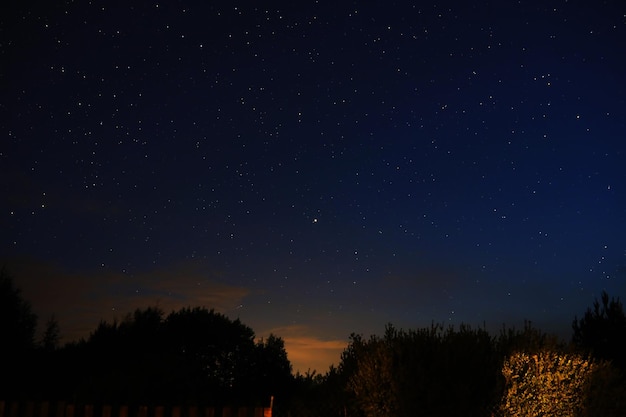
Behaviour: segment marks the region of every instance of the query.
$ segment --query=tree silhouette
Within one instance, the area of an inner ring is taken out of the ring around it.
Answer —
[[[458,331],[437,325],[422,329],[406,331],[396,329],[388,324],[384,337],[373,336],[367,341],[354,336],[343,359],[348,361],[345,368],[353,371],[348,380],[348,388],[354,395],[358,408],[367,416],[392,416],[437,415],[444,416],[484,414],[494,403],[498,394],[498,372],[501,360],[491,336],[484,330],[474,330],[462,325]]]
[[[60,328],[57,320],[53,314],[46,323],[45,329],[41,341],[41,346],[44,350],[48,352],[56,350],[59,346],[60,334]]]
[[[0,271],[0,331],[3,341],[0,345],[2,357],[12,356],[32,350],[35,346],[34,339],[35,331],[37,323],[37,316],[32,312],[30,304],[22,297],[21,290],[14,285],[13,280],[8,271],[3,267]]]
[[[184,308],[165,317],[160,308],[137,309],[119,322],[101,322],[87,340],[69,345],[59,350],[59,357],[75,377],[66,381],[64,399],[71,398],[75,401],[134,405],[143,404],[173,405],[178,404],[236,405],[266,405],[270,395],[284,395],[289,388],[291,367],[282,340],[274,335],[255,344],[253,330],[238,320],[232,320],[221,314],[205,308]]]
[[[42,338],[36,344],[34,339],[37,318],[4,267],[0,272],[0,395],[6,400],[16,399],[29,400],[41,399],[103,404],[153,404],[172,405],[176,404],[239,405],[267,405],[272,394],[284,401],[288,396],[292,382],[291,367],[282,339],[272,334],[266,339],[255,342],[254,331],[239,320],[232,320],[221,314],[203,307],[185,308],[165,316],[159,308],[138,309],[124,317],[122,321],[101,322],[88,338],[59,347],[59,325],[54,315],[47,321]]]
[[[15,286],[9,272],[3,267],[0,271],[0,340],[0,371],[2,375],[0,379],[0,391],[5,399],[23,394],[32,381],[29,376],[33,363],[32,359],[35,353],[35,345],[34,338],[37,321],[36,315],[32,312],[30,304],[23,298],[20,289]]]
[[[137,309],[131,314],[127,314],[121,322],[109,323],[102,321],[85,342],[72,347],[79,352],[73,356],[77,358],[73,364],[83,381],[77,386],[73,386],[73,392],[82,399],[99,402],[141,402],[148,403],[167,395],[169,386],[166,373],[169,363],[163,336],[163,312],[157,308],[150,307],[145,309]]]
[[[179,381],[187,386],[188,392],[195,392],[199,395],[209,396],[214,401],[227,399],[233,401],[237,400],[235,393],[240,393],[248,376],[254,351],[254,333],[252,329],[237,320],[232,321],[225,316],[212,310],[197,307],[195,308],[184,308],[169,315],[165,323],[169,346],[177,361],[181,370],[185,370],[185,381]]]
[[[626,316],[619,298],[610,298],[606,291],[602,291],[600,302],[597,298],[593,304],[593,310],[589,307],[580,321],[576,316],[572,324],[574,333],[572,339],[573,344],[584,351],[591,354],[600,359],[610,360],[622,373],[626,373]]]
[[[283,339],[271,333],[267,339],[262,339],[256,343],[255,350],[255,362],[253,366],[253,370],[254,378],[249,381],[254,385],[250,387],[250,392],[255,392],[258,397],[255,401],[261,401],[265,406],[271,396],[281,395],[280,401],[285,401],[285,396],[289,391],[293,382],[291,362],[288,359]]]

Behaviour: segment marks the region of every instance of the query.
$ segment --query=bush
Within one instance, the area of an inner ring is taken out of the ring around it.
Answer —
[[[356,365],[349,380],[348,389],[355,397],[359,409],[367,416],[385,417],[424,416],[486,416],[497,392],[500,362],[491,337],[483,330],[473,330],[463,325],[459,331],[434,325],[430,328],[407,332],[388,326],[384,338],[372,337],[366,342],[359,338],[353,340],[349,349],[353,354]]]
[[[594,361],[581,355],[547,350],[543,350],[536,353],[518,352],[511,355],[504,363],[502,371],[506,381],[506,386],[501,410],[504,416],[519,417],[558,416],[586,417],[597,416],[626,416],[624,405],[624,387],[620,382],[619,374],[608,361]]]

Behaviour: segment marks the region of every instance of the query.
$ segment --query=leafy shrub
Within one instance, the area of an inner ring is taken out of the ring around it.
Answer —
[[[536,353],[518,352],[511,355],[504,363],[502,371],[506,381],[506,386],[502,406],[502,412],[504,416],[518,417],[555,416],[589,417],[594,416],[625,416],[624,399],[624,387],[620,382],[619,375],[609,362],[592,360],[580,355],[555,351],[543,350]]]

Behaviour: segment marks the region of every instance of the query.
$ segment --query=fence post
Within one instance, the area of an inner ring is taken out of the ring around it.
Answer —
[[[59,401],[51,405],[49,401],[44,401],[37,403],[30,401],[23,403],[16,401],[7,402],[0,399],[0,417],[130,417],[129,405],[120,405],[117,413],[113,413],[113,405],[107,404],[97,407],[101,412],[96,413],[95,409],[93,404],[86,404],[78,408],[76,404]],[[134,412],[132,417],[214,417],[218,416],[225,417],[272,417],[272,410],[273,396],[268,407],[239,407],[225,406],[220,410],[210,406],[199,407],[194,405],[188,406],[184,413],[181,406],[171,406],[171,414],[165,413],[165,406],[154,406],[154,414],[149,413],[148,405],[138,406],[136,416]],[[51,413],[51,407],[57,411]]]
[[[44,401],[40,404],[39,411],[39,417],[48,417],[49,415],[49,403],[48,401]]]
[[[274,397],[272,394],[270,397],[270,404],[269,408],[264,408],[264,417],[272,417],[272,411],[273,407]]]
[[[9,417],[18,417],[19,407],[19,403],[15,401],[12,401],[10,405],[9,412]]]
[[[32,401],[27,401],[25,405],[24,416],[25,417],[34,417],[34,402]]]
[[[56,411],[55,417],[65,417],[65,402],[61,401],[57,402]]]

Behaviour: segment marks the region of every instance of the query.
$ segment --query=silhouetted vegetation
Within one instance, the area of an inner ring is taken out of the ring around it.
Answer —
[[[275,335],[256,341],[253,330],[239,321],[205,308],[184,308],[166,315],[158,308],[139,309],[118,321],[100,323],[87,339],[58,347],[59,325],[53,317],[47,322],[40,343],[35,342],[34,335],[37,319],[6,271],[1,270],[0,293],[3,371],[1,393],[6,400],[60,400],[82,404],[170,405],[255,406],[268,404],[270,396],[275,396],[274,416],[378,416],[520,416],[563,415],[579,417],[626,415],[626,380],[624,372],[626,321],[621,303],[604,293],[580,320],[573,319],[573,340],[568,343],[542,332],[527,321],[522,329],[504,328],[494,336],[485,330],[462,325],[457,329],[436,324],[421,329],[403,330],[388,324],[382,336],[365,337],[353,333],[337,367],[331,367],[324,375],[313,372],[293,375],[283,340]]]
[[[84,402],[138,404],[159,404],[262,405],[267,403],[271,394],[281,395],[291,382],[291,368],[281,339],[272,335],[267,340],[255,343],[253,331],[238,320],[232,320],[212,310],[197,307],[180,309],[164,317],[164,313],[156,308],[137,310],[119,323],[101,322],[88,339],[64,348],[72,354],[64,357],[65,369],[74,368],[80,377],[67,379],[65,396],[71,395]]]
[[[245,406],[268,405],[271,394],[285,399],[292,384],[291,366],[282,339],[274,335],[256,342],[253,330],[239,321],[205,308],[184,308],[165,316],[163,311],[153,307],[137,310],[119,322],[101,322],[88,338],[59,347],[59,324],[53,316],[47,321],[40,343],[35,342],[36,317],[6,271],[2,269],[0,277],[0,331],[2,335],[2,374],[0,392],[3,400],[58,400],[81,403],[108,404],[157,404],[166,405],[183,404]]]
[[[11,335],[11,337],[4,340],[1,345],[3,353],[19,353],[33,349],[35,345],[34,340],[35,331],[37,323],[37,317],[32,311],[31,304],[22,297],[20,289],[15,286],[12,278],[6,269],[2,268],[0,271],[0,304],[0,327],[3,334]]]
[[[372,336],[368,339],[353,333],[337,368],[332,368],[326,376],[299,375],[300,391],[294,398],[294,409],[302,416],[474,416],[532,416],[557,415],[581,417],[626,415],[626,382],[622,373],[611,361],[623,360],[626,350],[611,350],[610,362],[603,350],[576,343],[569,343],[542,332],[527,321],[522,329],[503,328],[498,335],[492,336],[482,329],[473,329],[467,326],[456,329],[435,324],[428,328],[404,331],[388,325],[383,336]],[[608,296],[603,295],[603,307],[596,306],[579,325],[588,335],[594,327],[595,343],[619,340],[625,336],[620,324],[623,311],[618,301],[608,302]],[[597,329],[616,333],[607,335]],[[608,319],[612,325],[600,323]],[[594,357],[594,352],[604,353]]]
[[[588,308],[584,315],[580,320],[576,317],[572,323],[573,331],[572,343],[586,353],[592,354],[595,358],[611,361],[622,373],[626,373],[626,317],[622,304],[619,299],[610,298],[607,293],[603,292],[600,300],[594,300],[593,308]]]
[[[54,315],[46,322],[45,328],[41,342],[41,347],[45,350],[49,352],[53,351],[59,347],[60,333],[60,326]]]
[[[348,389],[355,397],[357,406],[368,416],[451,415],[475,415],[491,406],[497,398],[498,378],[494,377],[497,373],[500,363],[495,345],[487,332],[483,330],[473,330],[463,325],[459,331],[435,325],[429,328],[408,331],[398,330],[389,324],[382,338],[374,336],[366,341],[353,336],[350,350],[357,364],[348,380]]]
[[[0,271],[0,335],[1,339],[0,346],[0,371],[2,375],[0,379],[0,392],[10,395],[17,396],[28,388],[28,377],[24,375],[24,370],[30,369],[35,347],[35,333],[37,322],[37,317],[32,311],[31,306],[22,296],[20,289],[15,286],[12,278],[7,270],[3,267]]]

